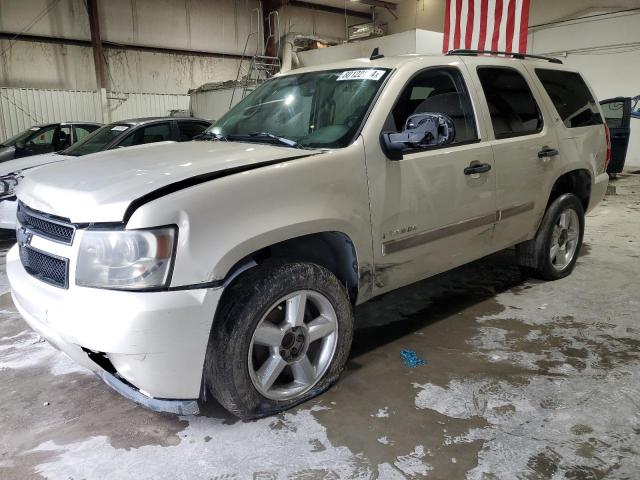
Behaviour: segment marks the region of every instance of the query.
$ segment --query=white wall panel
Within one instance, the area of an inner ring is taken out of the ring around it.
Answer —
[[[107,92],[108,108],[108,120],[111,122],[132,118],[154,116],[165,116],[169,114],[171,110],[189,110],[189,95],[183,95],[136,93]]]
[[[0,88],[0,138],[5,139],[35,124],[53,122],[77,120],[82,121],[101,121],[100,104],[100,97],[96,92],[84,91],[48,90],[18,88]]]
[[[242,88],[238,88],[234,96],[232,87],[227,89],[222,89],[199,92],[192,93],[190,97],[190,108],[193,115],[198,117],[216,121],[230,109],[231,100],[233,95],[233,106],[242,99]]]
[[[101,108],[102,102],[100,93],[93,91],[79,91],[14,88],[0,88],[0,141],[14,135],[35,124],[66,121],[80,121],[111,122],[131,118],[168,115],[171,110],[189,110],[189,95],[138,93],[106,92],[105,114],[104,121]]]

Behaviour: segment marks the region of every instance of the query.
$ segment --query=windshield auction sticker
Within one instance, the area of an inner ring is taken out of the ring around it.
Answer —
[[[341,73],[337,79],[337,81],[354,80],[372,80],[376,81],[380,79],[384,74],[384,70],[368,69],[362,70],[355,70],[345,71]]]

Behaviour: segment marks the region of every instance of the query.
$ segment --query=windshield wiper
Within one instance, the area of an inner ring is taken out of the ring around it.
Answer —
[[[275,140],[279,144],[295,148],[304,149],[302,148],[306,148],[296,141],[267,132],[250,132],[246,135],[253,138],[258,138]]]
[[[206,131],[202,133],[193,137],[194,140],[220,140],[225,141],[229,139],[225,136],[221,134],[210,131]]]

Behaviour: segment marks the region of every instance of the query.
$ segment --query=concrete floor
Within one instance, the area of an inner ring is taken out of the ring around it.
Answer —
[[[358,329],[349,365],[339,384],[320,397],[283,415],[252,422],[239,422],[214,405],[200,417],[177,417],[149,412],[119,397],[93,376],[81,370],[30,331],[15,312],[2,274],[0,283],[0,371],[0,478],[100,479],[104,478],[239,479],[435,478],[440,479],[562,479],[639,478],[640,464],[640,230],[640,176],[623,176],[616,181],[617,195],[611,196],[589,216],[582,255],[572,277],[553,283],[524,281],[513,264],[513,251],[506,251],[450,273],[410,286],[364,305],[357,312]],[[404,365],[400,353],[404,349],[413,350],[428,363],[411,369]]]

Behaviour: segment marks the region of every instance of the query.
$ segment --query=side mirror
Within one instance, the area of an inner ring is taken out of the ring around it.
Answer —
[[[15,143],[15,149],[18,150],[23,150],[25,149],[25,145],[24,141],[19,141]]]
[[[452,143],[455,138],[455,126],[451,118],[443,114],[437,113],[420,113],[409,116],[405,124],[403,131],[399,133],[384,132],[381,136],[381,143],[386,155],[393,160],[397,160],[402,159],[402,152],[406,149],[412,149],[423,148],[446,145]]]

